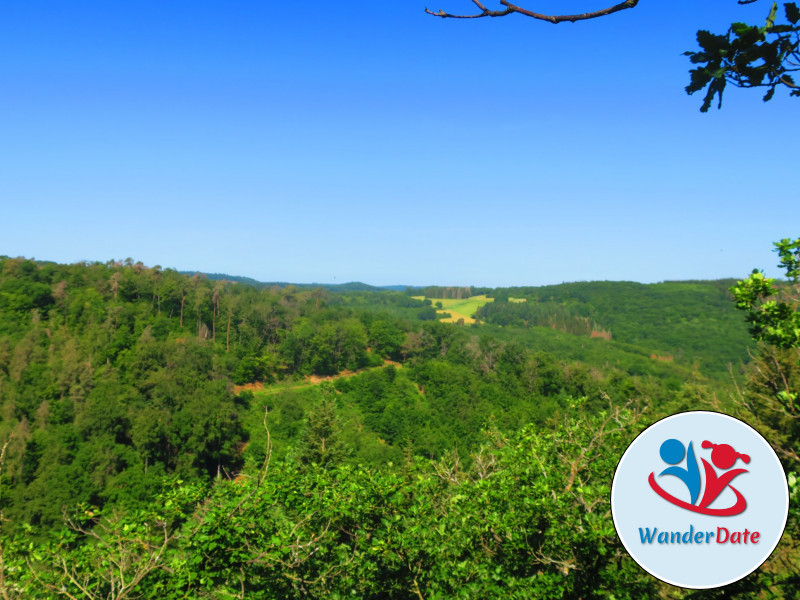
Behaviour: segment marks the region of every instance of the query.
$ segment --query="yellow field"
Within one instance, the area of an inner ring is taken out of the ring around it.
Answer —
[[[437,309],[437,313],[450,313],[451,317],[439,319],[443,322],[449,322],[456,323],[462,318],[465,324],[471,324],[476,322],[474,315],[478,308],[495,300],[492,298],[488,298],[484,295],[479,295],[464,299],[447,299],[429,298],[435,307],[437,302],[441,302],[443,309]],[[415,299],[422,300],[426,298],[423,296],[414,296]]]

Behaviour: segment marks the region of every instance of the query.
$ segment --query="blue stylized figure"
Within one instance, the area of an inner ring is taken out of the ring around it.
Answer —
[[[668,439],[661,444],[660,451],[660,456],[667,464],[676,465],[681,462],[686,454],[686,461],[687,467],[683,468],[676,466],[671,466],[661,472],[659,476],[668,475],[673,475],[681,479],[686,485],[690,493],[691,498],[690,503],[694,505],[699,495],[701,485],[700,472],[691,441],[686,452],[683,443],[676,439]]]

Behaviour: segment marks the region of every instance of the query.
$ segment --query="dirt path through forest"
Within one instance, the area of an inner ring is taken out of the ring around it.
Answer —
[[[354,371],[346,370],[334,375],[309,375],[304,377],[303,380],[292,385],[286,385],[285,382],[276,384],[266,385],[262,382],[255,382],[234,386],[234,393],[238,394],[244,391],[249,391],[259,395],[266,395],[278,393],[285,390],[292,390],[305,389],[319,384],[326,381],[333,381],[342,378],[351,377],[391,365],[397,368],[402,368],[402,364],[385,358],[383,365]]]

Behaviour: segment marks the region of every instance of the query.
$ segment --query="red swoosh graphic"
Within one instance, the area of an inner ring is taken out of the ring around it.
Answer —
[[[745,510],[747,506],[746,500],[740,492],[732,486],[728,486],[736,493],[737,500],[735,504],[729,508],[719,509],[714,509],[692,505],[671,495],[660,487],[655,480],[654,473],[651,473],[648,479],[651,488],[660,496],[669,502],[680,507],[690,511],[702,514],[716,516],[731,516],[739,514]]]

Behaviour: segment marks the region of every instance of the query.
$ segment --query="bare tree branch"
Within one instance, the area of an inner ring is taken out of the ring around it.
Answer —
[[[264,462],[257,476],[255,487],[246,495],[239,502],[230,513],[228,517],[231,517],[241,509],[242,505],[250,499],[259,489],[268,475],[271,459],[273,446],[270,432],[267,421],[268,413],[268,406],[265,404],[264,411],[263,426],[267,436],[266,453]]]
[[[507,0],[500,0],[500,4],[507,8],[500,10],[491,10],[477,0],[471,0],[482,12],[469,15],[448,13],[442,10],[435,12],[425,8],[425,13],[443,18],[467,19],[489,17],[503,17],[515,13],[556,24],[563,22],[574,22],[604,17],[623,10],[634,8],[640,0],[628,0],[593,12],[565,15],[548,15],[536,12],[513,4]]]

